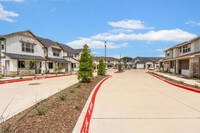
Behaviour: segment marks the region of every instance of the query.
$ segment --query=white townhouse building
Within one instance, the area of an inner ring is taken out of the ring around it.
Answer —
[[[81,51],[80,49],[73,49],[66,45],[36,36],[29,30],[28,30],[5,35],[0,35],[1,51],[0,67],[1,74],[4,74],[5,76],[20,75],[30,75],[42,73],[55,73],[58,66],[62,66],[65,68],[61,71],[64,72],[68,72],[72,71],[72,68],[73,64],[77,63],[78,64],[78,61],[72,61],[73,57],[74,56],[78,57],[75,60],[79,58]],[[66,53],[70,53],[68,49],[64,48],[67,47],[71,49],[71,51],[72,57],[65,59],[70,56],[68,54],[65,58]]]
[[[118,68],[118,65],[121,64],[123,65],[124,64],[122,60],[112,57],[106,57],[106,63],[105,61],[105,57],[95,57],[94,61],[95,69],[97,69],[99,64],[99,60],[102,58],[103,58],[106,65],[106,68]]]

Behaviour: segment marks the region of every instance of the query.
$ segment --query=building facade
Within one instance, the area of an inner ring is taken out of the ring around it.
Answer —
[[[31,75],[43,73],[56,73],[59,66],[61,66],[64,68],[60,71],[62,72],[71,72],[72,70],[72,66],[75,62],[69,60],[69,59],[73,59],[73,56],[80,56],[81,50],[74,49],[69,47],[69,46],[55,42],[51,40],[35,36],[30,30],[19,32],[18,32],[6,35],[0,35],[0,41],[1,45],[0,58],[1,56],[0,63],[0,73],[6,76],[19,75]],[[71,53],[70,57],[67,53]],[[68,46],[68,49],[64,48]],[[78,60],[76,63],[78,64]]]
[[[132,62],[133,68],[138,69],[145,69],[154,68],[158,68],[159,66],[159,61],[165,58],[159,57],[137,57],[133,59]]]
[[[123,61],[119,59],[112,57],[106,57],[106,63],[105,61],[105,57],[95,57],[94,61],[95,69],[97,69],[99,64],[99,60],[102,58],[103,58],[106,66],[105,67],[109,69],[110,68],[118,68],[119,63],[120,64],[123,64]]]
[[[169,72],[171,73],[183,75],[189,77],[200,77],[200,40],[200,36],[197,37],[190,40],[174,46],[174,47],[169,48],[163,52],[165,52],[165,60],[164,58],[161,62],[160,60],[160,70],[164,72]]]

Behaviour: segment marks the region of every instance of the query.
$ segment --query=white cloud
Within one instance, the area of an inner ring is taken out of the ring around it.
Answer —
[[[94,51],[90,53],[94,54],[92,55],[97,55],[101,54],[101,53]]]
[[[129,29],[154,29],[154,27],[145,27],[143,23],[145,23],[139,20],[132,20],[126,19],[128,20],[124,20],[116,22],[109,22],[107,23],[113,27],[117,27]]]
[[[165,57],[165,55],[158,55],[158,57]]]
[[[8,18],[11,17],[17,17],[20,15],[11,11],[5,11],[3,6],[0,4],[0,19],[3,20],[10,22],[13,22],[15,20]]]
[[[163,52],[163,49],[156,49],[156,51],[161,52]]]
[[[193,26],[200,26],[200,22],[192,21],[190,20],[185,23],[186,24]]]
[[[94,49],[98,49],[105,48],[104,44],[106,44],[102,41],[100,41],[94,40],[90,38],[84,38],[82,37],[78,40],[76,40],[68,43],[66,44],[74,48],[82,48],[84,44],[87,44],[90,48]],[[120,44],[116,44],[112,42],[107,42],[107,48],[113,49],[115,48],[126,47],[128,43],[127,42]]]
[[[49,11],[49,12],[53,12],[57,9],[55,8],[57,7],[53,8],[50,10]]]
[[[25,0],[0,0],[0,1],[9,2],[23,2]]]
[[[119,59],[125,57],[121,55],[111,55],[107,57],[111,57],[118,58]]]
[[[196,35],[179,29],[174,29],[170,30],[164,30],[154,31],[150,31],[146,33],[132,34],[127,34],[123,33],[117,34],[104,34],[106,33],[101,34],[101,33],[91,37],[92,39],[99,40],[119,41],[137,40],[155,41],[167,41],[178,42],[182,42],[190,39],[196,37]]]

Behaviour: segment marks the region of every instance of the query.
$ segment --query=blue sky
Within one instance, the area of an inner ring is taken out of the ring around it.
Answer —
[[[35,35],[54,40],[71,46],[75,48],[81,48],[86,43],[88,44],[95,56],[104,56],[104,42],[107,41],[107,55],[110,56],[119,57],[119,54],[132,57],[141,56],[163,56],[164,54],[162,51],[167,48],[195,37],[199,35],[200,29],[200,18],[199,16],[200,12],[199,8],[200,2],[199,0],[144,0],[0,0],[0,34],[2,35],[30,29]]]

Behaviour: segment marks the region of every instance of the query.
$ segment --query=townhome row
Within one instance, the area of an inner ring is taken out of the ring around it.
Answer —
[[[165,53],[165,59],[161,61],[160,62],[160,70],[166,72],[167,72],[184,75],[190,77],[200,77],[200,36],[197,37],[190,40],[174,46],[164,51]]]
[[[36,36],[29,30],[26,31],[18,32],[6,35],[0,35],[1,50],[0,55],[1,59],[0,60],[0,73],[6,75],[4,76],[19,75],[26,75],[44,73],[56,73],[59,66],[61,66],[64,68],[60,71],[62,72],[67,72],[76,71],[79,65],[78,58],[79,60],[82,49],[74,49],[66,45],[62,44],[58,42],[55,42],[49,39],[46,39]]]
[[[122,60],[112,57],[106,57],[106,63],[105,61],[105,57],[95,57],[94,61],[95,69],[97,69],[99,64],[99,60],[102,58],[103,58],[105,63],[107,69],[108,67],[108,69],[111,68],[118,68],[119,63],[120,64],[124,64]]]

